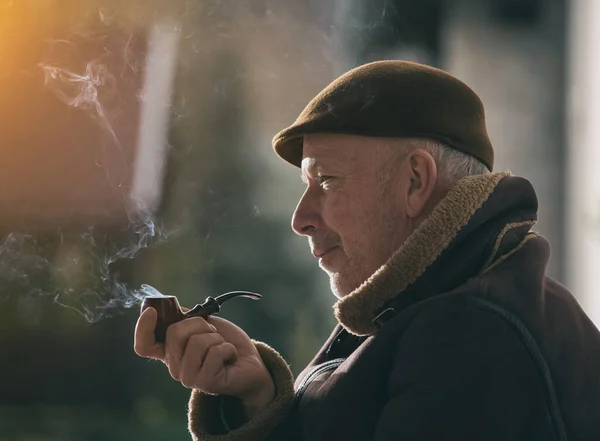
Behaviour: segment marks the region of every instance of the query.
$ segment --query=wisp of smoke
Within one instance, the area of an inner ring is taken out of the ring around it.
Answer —
[[[131,224],[126,236],[121,235],[119,240],[107,233],[100,232],[91,227],[81,234],[58,233],[51,236],[25,233],[9,233],[0,240],[0,278],[2,282],[2,290],[7,290],[9,294],[50,298],[57,304],[75,311],[82,315],[88,322],[92,323],[138,304],[149,295],[162,295],[159,291],[148,285],[143,285],[138,289],[131,289],[124,283],[119,280],[119,273],[110,266],[123,259],[134,259],[143,249],[155,246],[167,240],[175,231],[166,229],[148,215]]]
[[[0,277],[4,282],[4,288],[16,292],[51,298],[55,303],[78,312],[90,323],[137,304],[148,295],[160,295],[159,291],[145,284],[139,289],[131,289],[118,278],[119,261],[134,259],[142,249],[157,245],[167,240],[176,231],[168,231],[154,219],[150,212],[138,204],[132,209],[131,201],[124,201],[130,220],[127,230],[118,234],[102,232],[91,226],[83,234],[61,233],[50,238],[31,234],[11,233],[0,241]],[[117,147],[122,151],[120,143],[109,117],[106,100],[116,96],[116,80],[108,66],[98,59],[87,63],[84,72],[79,73],[53,63],[42,63],[38,66],[43,70],[45,83],[61,101],[70,106],[90,112],[91,116],[109,133]],[[129,40],[124,47],[127,62]],[[110,19],[107,14],[101,13],[101,18]]]
[[[107,130],[111,135],[116,145],[120,145],[116,134],[104,108],[99,98],[99,91],[103,89],[110,93],[114,90],[114,79],[106,65],[100,63],[95,61],[92,61],[87,64],[84,74],[78,74],[57,66],[42,64],[40,66],[44,73],[45,82],[46,86],[50,87],[59,98],[68,105],[74,107],[86,110],[92,109],[101,126]]]

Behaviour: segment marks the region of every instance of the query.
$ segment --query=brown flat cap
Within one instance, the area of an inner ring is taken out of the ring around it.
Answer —
[[[370,63],[354,68],[331,83],[310,102],[292,125],[276,135],[273,140],[273,146],[277,154],[286,161],[299,167],[301,163],[303,136],[308,134],[332,133],[379,137],[419,137],[435,139],[453,148],[476,157],[492,171],[494,156],[493,149],[486,130],[483,104],[475,92],[465,84],[444,71],[428,66],[404,61],[389,60]]]

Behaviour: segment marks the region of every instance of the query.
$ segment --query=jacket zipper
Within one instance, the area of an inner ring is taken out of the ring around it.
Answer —
[[[337,358],[323,363],[315,367],[312,371],[307,374],[300,384],[295,394],[295,401],[298,402],[311,382],[321,374],[330,370],[334,370],[342,364],[345,360],[345,358]]]

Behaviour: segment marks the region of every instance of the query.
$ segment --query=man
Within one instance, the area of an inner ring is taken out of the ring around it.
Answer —
[[[536,222],[537,199],[529,182],[508,173],[491,173],[494,153],[486,132],[483,107],[477,95],[463,83],[441,70],[402,61],[383,61],[361,66],[338,78],[310,102],[293,125],[275,136],[273,143],[278,156],[300,168],[306,188],[292,219],[293,231],[307,237],[313,254],[330,277],[332,291],[338,298],[334,311],[339,325],[295,383],[285,361],[266,344],[251,341],[241,329],[220,317],[188,319],[169,327],[165,346],[154,342],[155,311],[149,308],[138,320],[135,349],[139,355],[164,360],[172,377],[192,389],[188,425],[195,440],[412,440],[600,440],[600,334],[565,288],[544,275],[550,249],[546,240],[530,230]]]

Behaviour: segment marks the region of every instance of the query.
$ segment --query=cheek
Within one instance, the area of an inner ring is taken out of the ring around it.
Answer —
[[[349,219],[356,216],[358,213],[350,198],[339,195],[331,195],[325,199],[322,208],[322,217],[328,227],[334,230],[345,229],[346,225],[350,222]]]
[[[323,205],[322,216],[324,222],[327,227],[343,239],[344,245],[349,245],[353,243],[361,243],[363,239],[371,233],[369,226],[372,222],[372,207],[370,207],[359,198],[353,197],[332,197]]]

